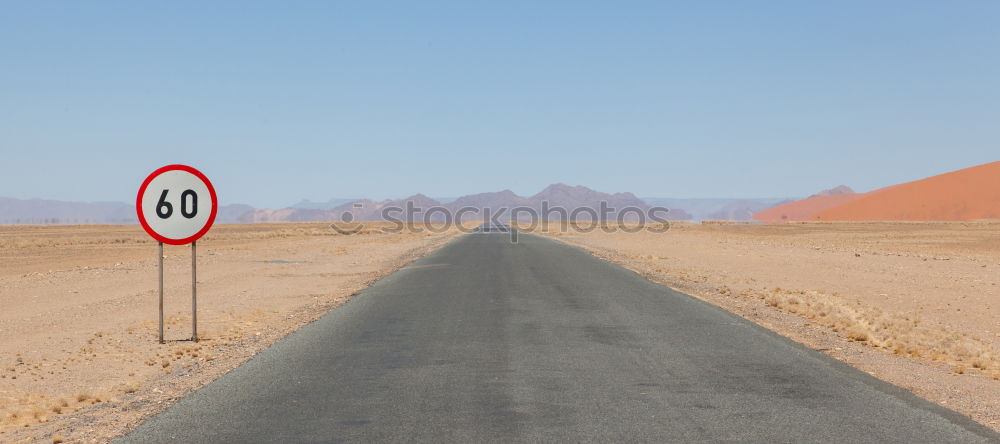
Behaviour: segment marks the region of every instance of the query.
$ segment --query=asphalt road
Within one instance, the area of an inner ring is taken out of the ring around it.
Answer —
[[[652,283],[631,272],[595,258],[579,249],[523,233],[515,245],[505,233],[478,233],[465,236],[375,284],[348,302],[140,426],[121,442],[695,442],[1000,442],[998,435],[952,411],[938,407],[710,305]]]

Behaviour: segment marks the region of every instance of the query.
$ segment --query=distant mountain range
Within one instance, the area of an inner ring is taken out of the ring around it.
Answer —
[[[550,211],[545,219],[556,220],[571,216],[581,219],[590,219],[589,212],[584,212],[579,209],[599,209],[601,202],[606,202],[608,207],[620,211],[629,206],[645,211],[651,208],[649,204],[630,193],[609,194],[593,190],[583,186],[571,186],[563,184],[553,184],[533,196],[523,197],[507,190],[462,196],[448,202],[442,202],[418,193],[404,199],[377,201],[362,199],[347,203],[328,209],[303,208],[267,209],[256,209],[240,216],[239,223],[325,221],[365,221],[384,220],[386,215],[396,220],[424,220],[424,214],[431,208],[443,209],[454,216],[462,208],[474,210],[467,213],[463,220],[482,219],[488,210],[494,213],[500,209],[531,208],[541,215],[543,209],[543,202],[547,202],[548,208],[563,208],[566,214]],[[672,209],[666,217],[673,220],[690,219],[691,215],[680,209]],[[407,218],[407,213],[398,211],[384,212],[388,208],[413,208],[423,210]],[[428,220],[437,221],[445,220],[445,211],[438,211]],[[507,221],[510,213],[499,218]],[[611,213],[609,218],[616,218],[618,213]]]
[[[754,213],[790,200],[784,199],[683,199],[653,198],[641,199],[630,193],[605,193],[582,186],[572,186],[560,183],[551,185],[531,196],[523,197],[510,190],[474,194],[451,198],[433,198],[420,194],[401,199],[377,201],[366,199],[333,198],[325,202],[303,200],[286,208],[276,209],[257,208],[241,204],[222,205],[219,210],[216,223],[308,222],[317,221],[366,221],[383,220],[383,210],[389,207],[429,209],[437,208],[437,213],[430,219],[436,221],[444,220],[443,208],[453,214],[461,208],[474,209],[472,213],[466,213],[465,220],[483,219],[487,208],[494,212],[503,207],[508,211],[517,207],[529,207],[541,214],[543,202],[547,202],[549,208],[559,207],[566,211],[566,215],[550,211],[547,220],[561,219],[576,210],[575,218],[590,219],[589,213],[579,209],[599,209],[601,201],[618,210],[631,206],[646,212],[651,206],[668,207],[667,218],[671,220],[710,219],[745,220]],[[130,224],[137,223],[133,205],[119,202],[80,203],[49,200],[0,198],[0,224]],[[390,217],[400,220],[407,220],[406,214],[392,211]],[[413,215],[412,220],[423,220],[423,213]],[[618,215],[613,213],[608,217],[613,220]],[[507,221],[509,214],[500,217]]]
[[[219,208],[216,223],[304,222],[311,221],[365,221],[384,220],[384,210],[390,207],[405,208],[436,209],[432,221],[444,220],[446,211],[453,215],[461,208],[472,209],[463,220],[481,220],[491,210],[527,207],[541,214],[544,201],[550,208],[561,207],[567,214],[549,211],[546,220],[562,219],[577,209],[576,219],[590,219],[590,212],[579,212],[580,208],[598,210],[601,202],[619,210],[631,206],[645,212],[652,206],[669,208],[667,218],[671,220],[753,220],[764,222],[862,220],[927,220],[931,221],[1000,219],[1000,162],[994,162],[865,193],[856,193],[849,187],[841,185],[799,200],[781,198],[731,199],[639,198],[629,192],[609,194],[578,185],[554,184],[531,196],[524,197],[508,190],[437,199],[418,194],[402,199],[376,201],[369,199],[334,198],[324,202],[302,201],[283,209],[263,209],[241,204],[224,205]],[[38,199],[17,199],[0,197],[0,224],[137,224],[134,205],[120,202],[72,202]],[[388,215],[397,220],[425,220],[422,212],[410,218],[403,212],[394,211]],[[613,213],[606,216],[612,220],[618,217]],[[500,220],[508,220],[511,215],[505,214]]]

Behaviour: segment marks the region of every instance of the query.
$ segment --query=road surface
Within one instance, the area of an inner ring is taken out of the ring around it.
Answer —
[[[632,272],[600,260],[579,249],[523,233],[514,245],[506,233],[470,233],[381,281],[316,322],[309,325],[145,423],[120,442],[653,442],[1000,442],[998,435],[954,412],[936,406],[708,304],[650,282]]]

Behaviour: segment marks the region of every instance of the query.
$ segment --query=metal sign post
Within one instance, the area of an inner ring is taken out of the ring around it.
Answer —
[[[196,242],[192,242],[192,263],[191,261],[192,274],[192,341],[198,342],[197,325],[197,255]],[[164,256],[163,249],[163,243],[159,242],[159,317],[159,343],[164,343],[164,319],[163,300],[164,302],[163,277],[164,271],[163,260]]]
[[[198,341],[197,328],[197,282],[196,259],[196,241],[191,243],[192,261],[191,265],[192,271],[192,341],[196,342]]]
[[[164,271],[163,272],[164,266],[163,262],[164,256],[163,249],[163,242],[159,242],[159,246],[158,250],[159,252],[158,258],[159,266],[159,342],[164,344],[164,311],[163,307],[164,295],[164,277],[163,279]]]
[[[164,243],[174,245],[191,244],[192,294],[192,341],[198,342],[197,325],[197,250],[196,241],[209,231],[217,215],[218,201],[214,188],[206,176],[194,168],[184,165],[169,165],[156,170],[148,176],[140,187],[136,200],[136,209],[139,221],[145,231],[158,241],[159,287],[159,342],[164,344]]]

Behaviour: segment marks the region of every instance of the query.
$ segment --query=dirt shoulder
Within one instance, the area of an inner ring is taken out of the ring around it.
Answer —
[[[165,344],[158,344],[156,243],[137,227],[111,226],[0,226],[0,355],[0,442],[105,442],[127,431],[184,396],[234,368],[279,339],[325,314],[371,283],[454,238],[456,232],[387,234],[372,230],[350,236],[338,235],[324,224],[219,225],[198,244],[199,343],[191,342],[190,246],[165,248]]]
[[[597,256],[632,269],[650,279],[712,303],[932,401],[965,414],[1000,431],[1000,299],[1000,223],[820,223],[765,225],[704,224],[672,227],[667,233],[539,232],[585,249]]]

